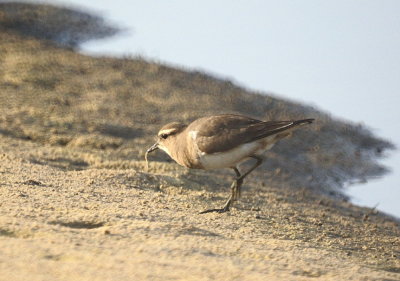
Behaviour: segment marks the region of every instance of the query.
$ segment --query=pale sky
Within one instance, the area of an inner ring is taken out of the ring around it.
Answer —
[[[292,99],[314,105],[338,117],[367,125],[378,135],[388,139],[400,148],[400,112],[399,108],[400,102],[400,0],[338,0],[330,1],[310,0],[252,1],[212,0],[195,1],[179,0],[172,1],[86,0],[58,0],[46,2],[77,5],[102,15],[111,22],[130,30],[122,35],[106,41],[94,41],[83,46],[83,52],[92,54],[133,55],[139,54],[150,59],[192,69],[199,69],[223,77],[228,77],[246,88],[274,93]],[[400,153],[393,153],[394,156],[384,161],[394,172],[386,177],[367,184],[350,188],[349,194],[355,197],[355,202],[372,207],[379,203],[378,209],[400,216]]]

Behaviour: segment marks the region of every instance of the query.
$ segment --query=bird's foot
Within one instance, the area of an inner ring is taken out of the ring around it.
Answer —
[[[210,212],[222,213],[229,212],[230,208],[231,205],[234,200],[234,198],[233,200],[231,195],[225,204],[222,208],[211,209],[200,212],[199,214],[212,213]]]
[[[222,208],[210,209],[200,212],[199,214],[211,213],[212,212],[220,213],[229,212],[230,208],[229,210],[229,206],[226,206]]]

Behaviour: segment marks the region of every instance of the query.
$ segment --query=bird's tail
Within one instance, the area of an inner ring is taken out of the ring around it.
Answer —
[[[269,121],[263,122],[253,125],[254,129],[259,131],[260,133],[251,139],[252,141],[274,135],[279,134],[285,131],[289,131],[294,128],[305,124],[310,124],[315,120],[313,119],[301,119],[303,120],[291,121]]]
[[[292,126],[293,125],[294,126],[306,124],[310,124],[314,122],[312,121],[316,120],[312,118],[310,119],[306,119],[294,121],[293,122]]]

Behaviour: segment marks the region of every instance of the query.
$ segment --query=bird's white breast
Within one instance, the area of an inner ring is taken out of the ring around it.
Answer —
[[[262,153],[273,146],[273,143],[268,142],[264,141],[258,141],[250,143],[246,143],[228,151],[223,152],[219,152],[211,154],[200,153],[199,160],[204,169],[217,169],[230,167],[234,167],[241,162],[251,155],[257,155]]]

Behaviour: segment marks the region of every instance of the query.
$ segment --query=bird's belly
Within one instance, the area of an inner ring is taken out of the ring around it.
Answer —
[[[248,157],[252,155],[256,155],[260,154],[273,145],[267,145],[261,141],[256,142],[243,144],[235,148],[228,151],[215,153],[211,154],[202,154],[199,156],[199,160],[202,167],[207,170],[212,169],[218,169],[222,168],[235,167],[239,163],[246,159]]]

